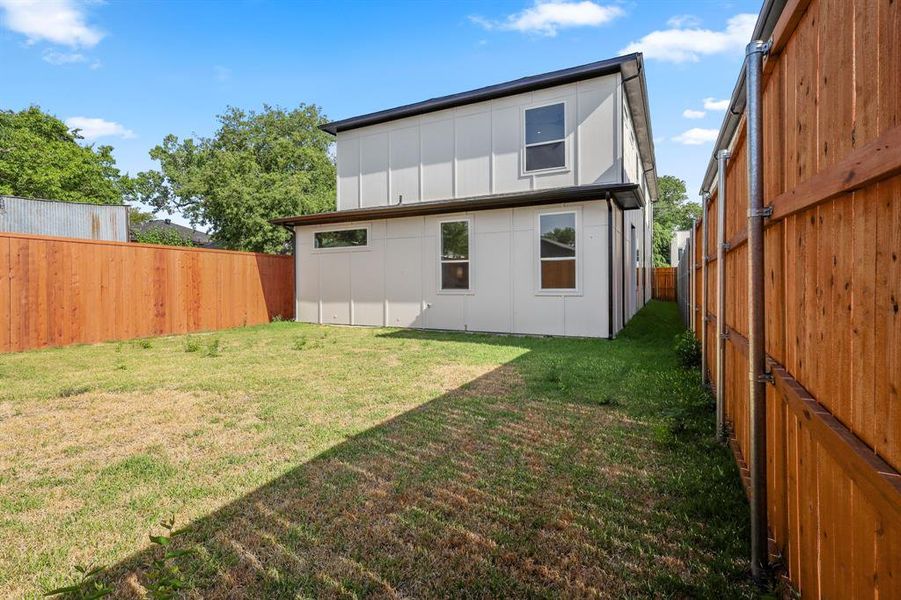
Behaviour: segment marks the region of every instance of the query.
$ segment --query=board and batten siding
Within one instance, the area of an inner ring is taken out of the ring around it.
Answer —
[[[622,118],[623,97],[620,74],[616,74],[449,109],[338,133],[336,140],[338,171],[338,210],[396,204],[402,196],[404,203],[469,197],[566,186],[621,182],[623,177]],[[567,166],[566,170],[537,174],[523,174],[522,158],[524,109],[561,102],[565,102]]]
[[[369,221],[331,226],[296,226],[298,279],[296,315],[299,321],[318,323],[597,337],[608,337],[607,202],[601,200],[576,203]],[[538,215],[545,212],[576,211],[579,291],[575,293],[543,293],[538,288]],[[439,292],[439,221],[469,219],[472,226],[470,276],[472,292]],[[314,249],[313,236],[316,231],[356,227],[369,227],[369,243],[367,248]]]

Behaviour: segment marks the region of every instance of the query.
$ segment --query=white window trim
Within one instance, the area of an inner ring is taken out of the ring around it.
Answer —
[[[570,172],[570,144],[568,143],[567,124],[568,101],[565,99],[556,100],[522,107],[521,122],[521,176],[525,176],[560,173]],[[564,120],[563,129],[563,138],[556,140],[551,140],[538,143],[526,144],[526,129],[527,125],[526,112],[530,110],[557,105],[562,103]],[[558,142],[562,141],[564,146],[564,165],[559,167],[553,167],[544,169],[532,170],[526,170],[526,149],[529,147],[545,145]]]
[[[312,254],[354,252],[365,252],[371,250],[372,234],[371,223],[357,223],[350,225],[326,226],[319,226],[312,230]],[[315,236],[317,233],[342,231],[364,229],[366,230],[366,244],[361,246],[349,246],[326,248],[317,248],[315,242]]]
[[[535,218],[535,226],[534,235],[535,239],[534,280],[535,296],[582,296],[582,247],[583,243],[581,221],[581,207],[573,207],[571,208],[538,211]],[[559,257],[541,259],[541,216],[558,215],[561,214],[575,214],[576,244],[575,263],[576,288],[541,288],[541,265],[542,261],[571,260],[571,258]]]
[[[452,218],[443,218],[437,221],[437,294],[442,295],[474,295],[474,290],[473,282],[474,276],[473,261],[474,243],[473,220],[471,215]],[[468,260],[450,260],[446,261],[442,260],[443,249],[442,246],[442,225],[445,223],[455,223],[457,222],[466,222],[468,234]],[[442,264],[445,263],[461,263],[465,262],[469,264],[469,286],[465,289],[444,289],[442,286]]]

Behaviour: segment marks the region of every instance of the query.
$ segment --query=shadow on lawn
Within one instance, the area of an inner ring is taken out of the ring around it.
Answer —
[[[555,364],[561,356],[541,356],[543,346],[552,352],[555,345],[484,335],[485,342],[530,346],[529,353],[459,388],[352,438],[186,528],[178,544],[192,551],[178,563],[189,585],[189,596],[224,597],[367,596],[395,597],[598,596],[721,596],[744,592],[744,541],[723,548],[722,540],[744,534],[743,515],[701,516],[686,497],[700,492],[689,487],[674,495],[670,476],[659,473],[685,458],[655,440],[650,425],[624,411],[586,399],[546,370],[534,381],[522,379],[538,364]],[[121,597],[140,596],[141,568],[151,562],[151,549],[133,556],[106,572]],[[734,470],[703,474],[742,498]],[[442,333],[403,332],[389,335],[444,340]]]

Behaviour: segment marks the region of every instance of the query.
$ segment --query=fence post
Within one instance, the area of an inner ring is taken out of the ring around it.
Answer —
[[[707,273],[708,249],[708,220],[707,211],[709,204],[710,192],[704,192],[701,194],[702,200],[701,265],[701,314],[700,318],[701,336],[701,385],[708,384],[707,371],[707,324],[708,320],[707,313],[708,282]]]
[[[693,333],[695,332],[695,322],[696,314],[695,305],[696,301],[695,294],[695,239],[696,220],[692,217],[691,230],[689,238],[690,254],[689,283],[690,287],[689,294],[690,301],[689,305],[690,311],[690,327]]]
[[[725,438],[725,346],[726,336],[725,303],[725,252],[726,248],[725,235],[725,210],[727,198],[726,189],[726,173],[727,161],[730,156],[729,150],[723,149],[717,153],[718,166],[717,185],[717,264],[716,271],[717,279],[716,302],[716,383],[715,387],[716,397],[716,434],[722,442]]]
[[[749,373],[751,509],[751,549],[752,575],[759,580],[766,575],[768,563],[768,551],[766,439],[766,389],[767,377],[765,357],[764,270],[764,241],[763,222],[768,212],[763,206],[762,74],[763,60],[769,49],[768,43],[758,40],[749,43],[746,50],[748,202],[748,255],[749,273],[748,290],[749,312]]]

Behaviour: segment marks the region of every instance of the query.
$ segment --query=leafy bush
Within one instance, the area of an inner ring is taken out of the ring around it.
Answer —
[[[195,245],[191,240],[184,237],[177,231],[169,228],[159,227],[150,227],[142,231],[133,230],[132,234],[135,242],[151,244],[174,246],[183,246],[190,247]]]
[[[184,351],[187,353],[197,352],[201,347],[200,342],[196,339],[190,336],[187,336],[184,341]]]
[[[690,330],[686,330],[676,336],[675,340],[674,349],[680,364],[684,369],[692,369],[700,366],[701,358],[701,351],[700,344],[693,334]]]

